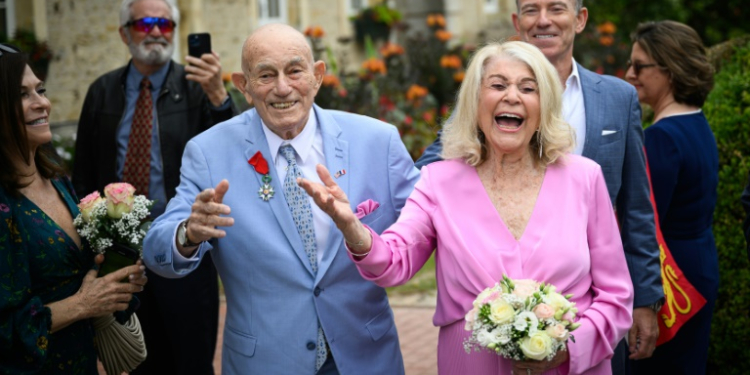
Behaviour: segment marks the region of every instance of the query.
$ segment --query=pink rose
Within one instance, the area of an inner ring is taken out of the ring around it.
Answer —
[[[563,315],[561,320],[565,320],[571,322],[569,323],[573,323],[575,319],[575,314],[569,311],[564,314]]]
[[[567,329],[561,324],[555,324],[547,327],[546,332],[550,337],[558,341],[565,341],[568,337],[569,333]]]
[[[546,304],[542,303],[534,307],[533,311],[535,314],[537,318],[542,319],[552,318],[554,316],[555,312],[553,308]]]
[[[90,222],[91,217],[91,213],[96,206],[104,199],[100,195],[98,191],[93,191],[95,192],[91,193],[83,198],[78,205],[81,212],[83,218],[85,222]]]
[[[473,307],[465,316],[465,330],[468,331],[472,331],[475,322],[478,317],[479,310],[477,307]]]
[[[515,286],[512,294],[522,298],[530,297],[533,293],[538,291],[539,287],[539,283],[533,280],[527,279],[520,280],[515,280],[514,282]]]
[[[121,218],[123,214],[128,213],[132,210],[134,198],[135,188],[131,185],[127,183],[113,183],[106,186],[104,190],[104,193],[106,197],[106,203],[109,216],[116,219]]]

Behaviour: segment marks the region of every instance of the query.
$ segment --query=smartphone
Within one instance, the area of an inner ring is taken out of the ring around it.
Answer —
[[[194,57],[199,58],[204,54],[210,54],[212,50],[211,45],[211,38],[209,33],[192,33],[188,35],[188,49],[189,55]]]
[[[105,258],[103,263],[101,264],[98,276],[100,277],[128,266],[135,264],[140,257],[140,255],[137,250],[115,243],[113,246],[107,249],[104,255]]]

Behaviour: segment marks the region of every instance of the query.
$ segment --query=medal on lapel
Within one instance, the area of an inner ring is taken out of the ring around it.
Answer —
[[[273,197],[275,193],[273,188],[270,183],[271,183],[272,179],[269,174],[269,170],[268,163],[262,155],[260,151],[258,151],[248,160],[248,164],[250,164],[254,168],[256,172],[262,175],[262,185],[258,191],[259,198],[265,201],[269,201]]]

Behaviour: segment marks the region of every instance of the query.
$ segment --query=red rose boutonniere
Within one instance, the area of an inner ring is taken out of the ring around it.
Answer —
[[[269,201],[274,195],[274,190],[270,183],[272,179],[269,174],[269,168],[268,163],[262,155],[260,151],[258,151],[248,160],[248,164],[252,165],[257,173],[263,175],[262,179],[263,185],[259,188],[258,192],[259,198],[265,201]]]

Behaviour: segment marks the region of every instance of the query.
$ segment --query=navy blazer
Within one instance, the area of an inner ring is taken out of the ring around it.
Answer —
[[[616,209],[626,257],[635,292],[634,307],[648,306],[663,297],[658,244],[656,240],[653,208],[650,202],[650,193],[643,147],[643,132],[641,122],[641,111],[636,91],[631,85],[615,77],[597,74],[578,65],[583,93],[586,116],[586,133],[583,155],[601,165],[612,204]],[[416,164],[418,168],[435,161],[441,160],[442,145],[439,137],[425,151]]]

